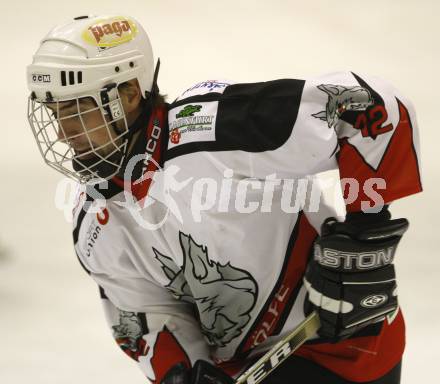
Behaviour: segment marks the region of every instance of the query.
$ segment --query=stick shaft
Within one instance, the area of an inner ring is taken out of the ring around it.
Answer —
[[[258,384],[264,379],[277,367],[284,361],[306,341],[316,333],[320,326],[320,321],[317,312],[312,312],[309,316],[300,323],[291,333],[274,345],[271,349],[246,371],[238,377],[235,384]]]

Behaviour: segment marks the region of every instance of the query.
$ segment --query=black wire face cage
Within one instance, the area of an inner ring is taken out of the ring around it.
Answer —
[[[115,176],[120,170],[126,154],[128,134],[128,126],[117,85],[112,84],[93,95],[86,95],[79,97],[61,100],[54,98],[49,94],[45,100],[39,100],[32,93],[28,101],[28,119],[42,156],[47,164],[61,173],[82,183],[97,181]]]

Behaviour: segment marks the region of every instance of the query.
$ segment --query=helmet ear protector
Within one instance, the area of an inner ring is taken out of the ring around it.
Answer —
[[[46,163],[60,172],[81,182],[87,182],[95,178],[110,178],[119,172],[126,154],[129,130],[118,86],[132,79],[137,79],[143,99],[152,98],[158,93],[157,80],[159,62],[154,70],[153,54],[148,36],[140,25],[131,17],[111,16],[80,17],[67,24],[56,27],[43,39],[34,57],[32,64],[28,66],[28,86],[31,92],[28,105],[28,119],[41,153]],[[86,117],[93,112],[99,112],[102,120],[99,126],[88,127]],[[72,114],[61,116],[60,106],[76,104]],[[82,110],[83,100],[92,97],[96,105],[88,110]],[[81,148],[87,145],[87,151],[78,153],[72,146],[74,142],[81,142]],[[80,129],[75,126],[75,135],[68,128],[72,121],[79,125]],[[100,137],[108,137],[106,142],[96,142],[97,131]]]
[[[100,92],[100,100],[106,115],[113,121],[112,125],[113,128],[117,133],[122,134],[124,130],[117,126],[117,125],[114,121],[119,120],[124,114],[124,110],[122,105],[121,100],[118,96],[117,83],[111,83],[103,87]]]
[[[118,85],[115,83],[110,83],[103,88],[100,92],[100,97],[102,105],[105,105],[104,109],[109,116],[113,119],[120,118],[123,112],[123,108],[120,102],[120,99],[117,99],[116,96],[110,97],[109,93],[116,89]]]

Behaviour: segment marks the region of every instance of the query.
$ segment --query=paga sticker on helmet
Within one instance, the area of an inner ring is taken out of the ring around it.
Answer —
[[[130,41],[137,35],[138,31],[137,27],[134,21],[124,17],[114,17],[107,19],[97,20],[83,31],[82,36],[83,40],[92,45],[102,48],[110,48]]]

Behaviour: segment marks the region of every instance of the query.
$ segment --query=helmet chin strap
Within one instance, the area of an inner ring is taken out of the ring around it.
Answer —
[[[157,84],[157,82],[160,66],[160,58],[158,58],[155,69],[154,74],[151,91],[150,90],[150,95],[149,95],[153,103],[157,95],[159,95],[159,88]],[[145,97],[148,98],[148,95],[146,91]]]

